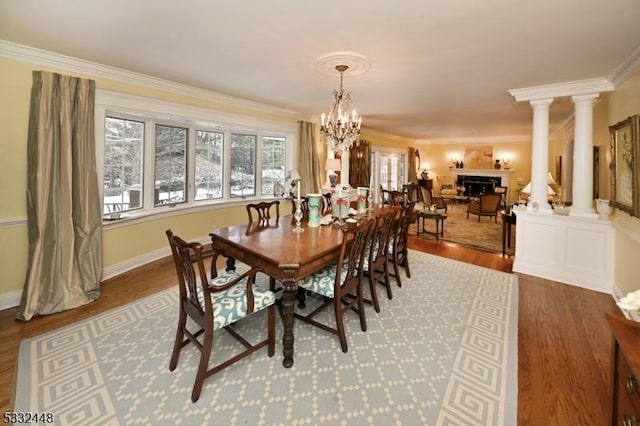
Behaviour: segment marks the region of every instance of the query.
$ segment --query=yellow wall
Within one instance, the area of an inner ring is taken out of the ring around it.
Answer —
[[[517,182],[520,177],[526,186],[530,179],[531,161],[531,144],[529,140],[525,142],[520,142],[482,143],[476,145],[493,146],[493,151],[494,159],[510,158],[510,162],[509,166],[512,171],[510,177],[509,190],[509,201],[514,202],[518,188]],[[445,176],[450,175],[450,168],[455,168],[450,161],[453,158],[464,159],[465,147],[473,145],[469,143],[461,143],[439,144],[433,144],[419,145],[421,161],[427,161],[431,167],[429,178],[435,178],[434,191],[437,194],[439,190],[437,183],[437,176]]]
[[[631,216],[615,208],[612,220],[616,228],[615,265],[615,284],[625,294],[631,291],[640,289],[640,266],[638,259],[640,252],[640,219]],[[606,109],[597,112],[607,116],[609,125],[615,124],[630,116],[640,113],[640,73],[636,73],[633,77],[628,80],[613,92],[606,96]]]
[[[0,126],[3,135],[0,147],[0,228],[0,269],[3,273],[3,278],[0,282],[0,296],[22,290],[28,264],[28,241],[26,219],[26,205],[27,157],[26,153],[32,71],[45,68],[0,57]],[[151,219],[122,222],[115,226],[106,227],[103,232],[103,267],[110,267],[160,249],[168,248],[164,231],[170,226],[177,234],[189,239],[207,236],[209,230],[242,222],[247,216],[243,205],[213,207],[205,211],[188,210],[181,214],[160,215]],[[96,78],[96,87],[117,90],[200,106],[253,115],[257,117],[293,122],[291,117],[278,117],[262,112],[248,111],[217,104],[212,102],[109,81]],[[65,71],[50,69],[54,71],[69,74]]]

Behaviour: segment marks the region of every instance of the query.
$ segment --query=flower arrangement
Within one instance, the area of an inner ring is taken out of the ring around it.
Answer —
[[[628,311],[634,311],[640,314],[640,290],[636,290],[627,294],[626,296],[621,298],[616,304],[622,309]]]

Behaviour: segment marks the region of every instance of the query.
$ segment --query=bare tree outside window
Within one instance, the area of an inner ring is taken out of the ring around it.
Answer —
[[[220,199],[223,195],[223,161],[224,133],[198,130],[195,133],[195,171],[196,187],[195,200]]]
[[[274,186],[278,183],[285,187],[285,155],[286,139],[283,137],[263,137],[262,164],[262,170],[261,195],[274,195]]]
[[[234,197],[254,196],[256,193],[255,189],[256,175],[256,163],[257,135],[231,134],[231,165],[230,196]]]
[[[143,122],[107,117],[105,123],[104,167],[103,182],[103,214],[107,214],[141,208],[142,192],[144,132],[145,126]]]
[[[154,205],[173,204],[185,202],[186,198],[187,154],[187,143],[188,129],[180,127],[176,127],[163,125],[156,125],[155,152],[155,188]]]

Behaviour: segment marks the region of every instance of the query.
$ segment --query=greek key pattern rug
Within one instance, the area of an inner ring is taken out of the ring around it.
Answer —
[[[14,411],[52,412],[58,425],[186,424],[248,425],[513,425],[517,423],[517,276],[410,250],[411,279],[402,275],[402,288],[393,287],[393,300],[389,300],[380,286],[381,313],[376,314],[369,304],[366,308],[368,330],[362,333],[356,314],[345,316],[349,352],[342,354],[337,337],[298,321],[295,325],[294,368],[282,367],[280,319],[277,323],[278,339],[276,356],[269,358],[265,348],[205,380],[200,400],[194,404],[190,397],[200,352],[190,345],[184,348],[175,372],[168,369],[177,320],[177,287],[89,319],[22,342],[19,351]],[[237,329],[252,341],[266,335],[266,315],[259,313],[249,318]],[[238,351],[238,343],[224,332],[214,338],[214,362]],[[319,318],[334,325],[330,308]],[[313,309],[315,297],[307,296],[307,309]]]

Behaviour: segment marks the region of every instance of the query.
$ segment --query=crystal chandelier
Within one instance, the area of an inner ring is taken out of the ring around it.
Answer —
[[[334,67],[340,74],[340,89],[333,92],[334,97],[332,107],[327,117],[323,112],[321,119],[321,134],[324,135],[328,147],[336,154],[341,154],[355,143],[359,144],[359,138],[362,119],[351,106],[351,92],[345,93],[343,89],[343,74],[348,69],[348,65],[338,65]]]

